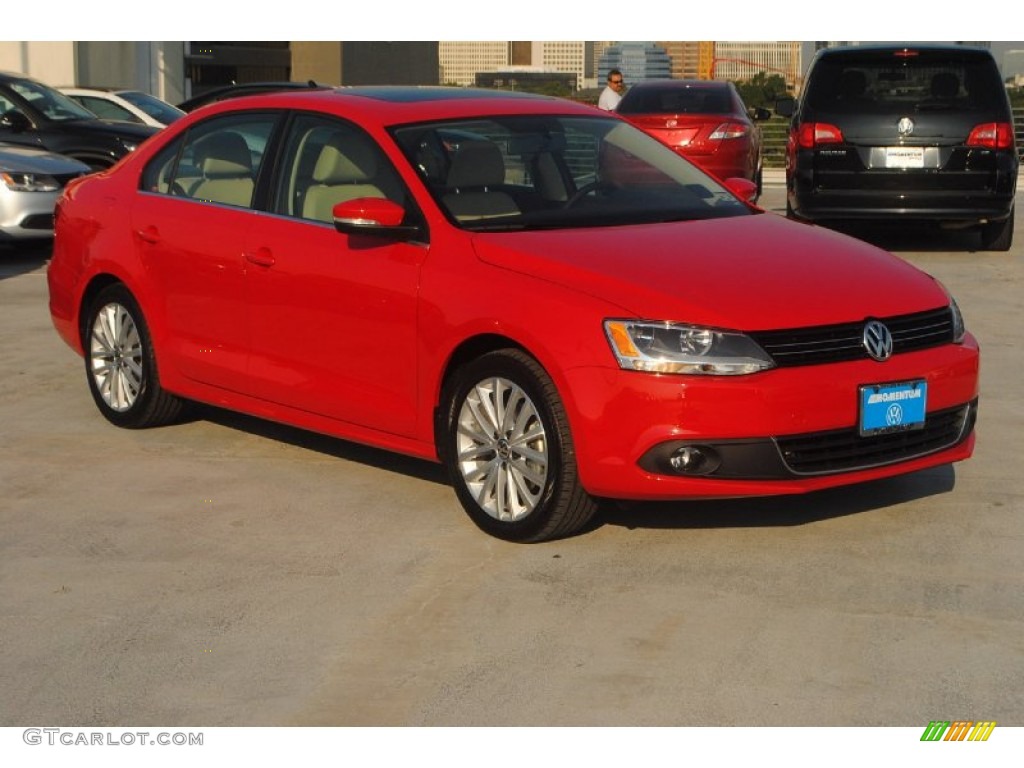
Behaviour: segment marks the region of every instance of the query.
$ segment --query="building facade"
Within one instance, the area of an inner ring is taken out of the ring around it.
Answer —
[[[187,97],[185,67],[185,43],[177,41],[119,42],[115,41],[35,41],[31,42],[0,42],[0,69],[22,73],[55,87],[79,85],[139,89],[172,103],[177,103]]]
[[[318,42],[116,41],[37,41],[33,42],[0,42],[0,69],[24,73],[50,84],[137,88],[174,104],[221,84],[267,80],[313,81],[333,85],[397,84],[473,86],[477,83],[477,73],[498,73],[523,66],[537,72],[572,73],[576,90],[601,89],[611,67],[622,70],[628,82],[658,78],[749,80],[760,72],[781,75],[790,87],[800,89],[804,68],[815,49],[857,43],[764,41],[665,41],[661,42],[567,41]],[[1015,50],[1002,57],[1004,78],[1022,73],[1024,55]],[[991,47],[991,43],[973,42],[964,44]]]
[[[183,43],[185,71],[189,96],[195,96],[216,88],[237,83],[287,81],[292,79],[291,53],[288,42],[276,41],[255,42],[209,41],[193,41]]]
[[[749,80],[759,73],[781,75],[789,87],[798,87],[802,79],[802,42],[774,42],[750,41],[748,42],[715,42],[711,73],[713,79],[734,81]]]
[[[664,48],[670,57],[671,65],[671,77],[675,79],[700,79],[700,54],[701,46],[707,44],[694,41],[659,41],[655,44]]]
[[[652,42],[620,42],[607,48],[599,58],[598,81],[603,84],[611,69],[619,69],[628,84],[651,79],[667,79],[672,77],[672,63],[666,49]]]
[[[470,86],[475,83],[476,72],[501,70],[511,65],[512,47],[510,41],[440,41],[438,45],[439,75],[440,83],[444,85]]]
[[[595,76],[593,70],[593,43],[581,41],[540,41],[532,43],[531,62],[533,66],[545,71],[574,74],[576,79],[575,89],[579,90],[585,87],[589,77],[592,81]]]

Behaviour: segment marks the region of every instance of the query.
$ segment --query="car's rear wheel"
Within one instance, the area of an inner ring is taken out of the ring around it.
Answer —
[[[441,452],[459,500],[472,520],[483,530],[507,541],[534,542],[564,537],[579,531],[592,519],[598,505],[579,484],[573,443],[564,408],[553,382],[536,360],[518,349],[505,349],[485,354],[457,371],[446,390]]]
[[[1010,215],[1005,221],[991,223],[981,226],[981,241],[982,249],[994,251],[1009,251],[1012,244],[1014,225],[1014,213],[1012,209]]]
[[[178,418],[183,410],[183,401],[162,389],[159,380],[155,356],[148,329],[141,311],[132,294],[122,285],[116,284],[103,289],[94,299],[88,312],[83,341],[87,379],[93,398],[104,417],[116,425],[127,428],[144,428],[168,423]]]

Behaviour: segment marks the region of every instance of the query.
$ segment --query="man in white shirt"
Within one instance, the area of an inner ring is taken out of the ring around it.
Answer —
[[[598,107],[607,111],[614,111],[620,100],[625,89],[624,81],[622,73],[619,69],[611,69],[608,74],[607,79],[607,85],[600,95],[598,103]]]

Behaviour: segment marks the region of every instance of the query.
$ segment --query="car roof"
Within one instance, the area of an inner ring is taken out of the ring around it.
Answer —
[[[904,44],[880,44],[849,46],[836,46],[819,50],[816,54],[816,58],[829,58],[835,56],[844,56],[860,54],[877,54],[894,53],[900,51],[915,51],[923,53],[959,53],[969,57],[991,57],[991,52],[986,48],[975,46],[930,43],[914,44]]]
[[[240,97],[247,94],[285,90],[300,89],[305,90],[321,88],[329,88],[334,86],[317,84],[313,79],[308,81],[275,81],[255,82],[231,84],[210,89],[203,92],[181,102],[176,106],[185,111],[191,111],[207,104],[230,98]]]
[[[353,86],[299,91],[277,91],[216,102],[201,108],[205,114],[243,109],[272,108],[304,108],[351,117],[366,122],[386,126],[452,118],[503,115],[555,114],[610,115],[592,106],[557,97],[487,89],[438,86]]]
[[[9,81],[26,81],[41,82],[23,73],[0,70],[0,80]]]
[[[727,81],[692,79],[670,79],[662,78],[660,79],[650,79],[637,82],[631,85],[629,89],[642,88],[695,88],[693,87],[712,89],[730,89],[731,83]]]
[[[74,92],[89,92],[103,94],[109,94],[116,95],[117,91],[113,88],[86,86],[59,86],[56,88],[62,92],[76,91]]]

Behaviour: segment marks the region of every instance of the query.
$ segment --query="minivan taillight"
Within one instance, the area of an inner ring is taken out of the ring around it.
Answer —
[[[988,123],[976,125],[972,130],[966,142],[967,146],[995,149],[1008,149],[1014,146],[1014,133],[1012,124],[1004,122]]]
[[[800,125],[797,141],[800,147],[809,149],[819,145],[843,143],[844,139],[841,131],[837,126],[826,123],[807,122]]]

